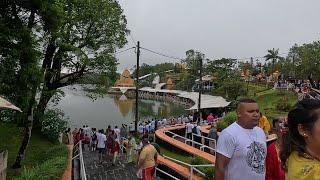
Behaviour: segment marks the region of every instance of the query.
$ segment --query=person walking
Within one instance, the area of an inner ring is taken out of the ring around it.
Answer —
[[[209,132],[207,137],[211,139],[214,139],[212,140],[208,140],[208,143],[209,147],[214,148],[212,149],[216,149],[216,146],[217,136],[218,138],[216,126],[217,125],[213,124],[212,123],[211,128]],[[214,150],[210,149],[210,153],[213,154],[214,152]]]
[[[137,148],[136,150],[137,147],[135,139],[133,135],[133,133],[131,133],[129,139],[128,147],[129,149],[128,154],[128,158],[127,162],[130,163],[132,163],[133,162],[135,157],[136,157],[136,152]]]
[[[259,121],[259,107],[255,100],[249,99],[241,99],[237,108],[237,121],[232,124],[223,130],[218,140],[217,149],[215,168],[215,180],[232,180],[239,179],[239,175],[241,175],[241,179],[256,180],[265,180],[266,167],[265,162],[267,152],[266,143],[266,136],[263,130],[257,126]]]
[[[187,138],[191,140],[192,138],[192,131],[193,127],[194,127],[192,123],[189,122],[191,121],[190,119],[186,126],[186,134]]]
[[[99,152],[99,162],[101,163],[105,156],[106,152],[106,141],[107,139],[105,134],[104,134],[103,130],[99,130],[99,133],[97,133],[97,148]]]
[[[148,138],[146,137],[142,138],[143,148],[140,154],[138,164],[138,172],[141,168],[142,172],[142,180],[152,180],[152,172],[157,164],[157,159],[158,155],[157,151],[154,146],[150,144]]]
[[[265,132],[266,136],[268,135],[270,130],[271,130],[270,124],[266,116],[264,115],[260,112],[260,117],[259,121],[258,126],[259,127]]]

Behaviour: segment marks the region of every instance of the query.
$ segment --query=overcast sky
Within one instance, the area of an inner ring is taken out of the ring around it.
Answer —
[[[279,48],[281,53],[286,53],[294,43],[301,44],[310,42],[320,39],[320,25],[319,21],[320,15],[320,0],[119,0],[128,22],[128,28],[136,42],[139,40],[142,47],[158,52],[178,57],[185,58],[185,52],[190,49],[198,50],[205,54],[207,58],[212,59],[226,57],[234,58],[259,57],[264,56],[268,49]],[[132,49],[123,53],[117,55],[119,61],[118,72],[122,72],[126,68],[131,69],[136,63],[136,55]],[[178,60],[170,59],[163,57],[141,50],[140,63],[155,64],[165,62],[178,62]],[[131,37],[128,37],[128,44],[122,50],[135,46]]]

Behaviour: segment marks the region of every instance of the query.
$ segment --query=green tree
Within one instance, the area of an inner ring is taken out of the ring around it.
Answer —
[[[114,0],[78,0],[76,1],[65,1],[63,5],[65,16],[63,16],[62,22],[56,30],[47,35],[45,44],[47,44],[44,54],[44,59],[42,65],[44,72],[44,83],[39,103],[37,107],[37,124],[41,118],[50,99],[58,92],[57,89],[66,86],[74,84],[78,82],[87,74],[94,74],[96,80],[95,89],[105,88],[113,84],[117,75],[116,70],[117,60],[114,53],[117,48],[123,47],[126,42],[126,34],[128,31],[126,28],[126,19],[118,2]],[[66,74],[62,73],[66,68],[69,72]]]
[[[273,47],[273,49],[266,51],[269,53],[263,57],[266,59],[266,62],[270,60],[272,60],[272,68],[271,68],[272,70],[271,75],[273,79],[273,75],[275,68],[274,70],[274,65],[277,61],[277,60],[281,58],[279,55],[279,49],[274,49]]]
[[[40,85],[42,77],[41,71],[39,65],[39,61],[41,57],[41,38],[39,38],[39,27],[43,27],[43,32],[47,32],[52,28],[54,28],[59,19],[56,12],[60,9],[59,3],[47,0],[39,1],[19,1],[15,0],[11,1],[0,1],[0,39],[1,43],[0,48],[0,76],[0,82],[2,86],[0,89],[0,93],[7,97],[21,108],[23,112],[10,117],[8,118],[16,118],[18,123],[24,126],[23,137],[13,168],[20,168],[22,161],[31,136],[31,132],[33,124],[33,107],[36,105],[35,96]]]
[[[207,72],[214,76],[218,78],[219,81],[223,81],[227,78],[234,73],[234,71],[236,68],[236,63],[237,63],[235,59],[227,58],[221,58],[223,59],[212,60],[208,60],[206,68],[207,68]]]

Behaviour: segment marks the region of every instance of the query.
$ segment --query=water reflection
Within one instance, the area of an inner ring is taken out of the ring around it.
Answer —
[[[94,101],[86,96],[81,90],[75,91],[68,88],[62,88],[66,96],[59,102],[58,107],[63,110],[70,119],[70,127],[78,127],[84,125],[88,125],[92,127],[105,128],[109,125],[116,126],[114,125],[128,124],[134,121],[135,117],[135,99],[129,98],[123,95],[121,96],[117,95],[106,95]],[[158,118],[175,116],[174,117],[187,113],[185,112],[186,107],[168,102],[148,100],[141,99],[139,102],[139,115],[141,120],[145,120],[149,118],[156,117]]]

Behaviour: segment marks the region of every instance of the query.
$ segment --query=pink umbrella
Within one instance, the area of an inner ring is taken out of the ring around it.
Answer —
[[[23,111],[19,110],[21,109],[17,107],[8,101],[1,97],[0,98],[0,109],[11,109],[21,112]]]

